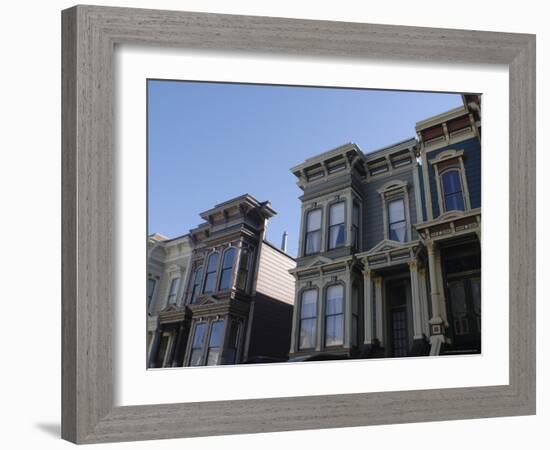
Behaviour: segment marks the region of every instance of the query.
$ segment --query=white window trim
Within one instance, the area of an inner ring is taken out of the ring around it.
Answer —
[[[406,181],[400,180],[391,180],[384,184],[377,192],[381,195],[383,212],[384,240],[390,240],[389,235],[389,218],[388,203],[394,200],[401,198],[403,199],[404,205],[406,225],[406,238],[405,242],[410,242],[412,238],[412,226],[410,214],[410,204],[408,184]]]
[[[471,210],[471,206],[470,197],[463,158],[464,150],[459,150],[449,149],[440,153],[434,158],[430,160],[430,164],[434,167],[434,171],[436,176],[436,185],[440,212],[440,216],[447,212],[443,196],[443,190],[441,177],[443,173],[452,170],[458,170],[462,186],[462,194],[465,208],[465,212]],[[451,166],[440,170],[438,164],[453,159],[458,159],[459,162],[457,166]]]

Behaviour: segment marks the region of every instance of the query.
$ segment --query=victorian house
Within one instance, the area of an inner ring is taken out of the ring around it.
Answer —
[[[160,305],[151,310],[150,321],[154,323],[154,333],[149,340],[148,368],[287,361],[290,344],[294,289],[294,278],[288,272],[296,265],[294,259],[265,240],[267,221],[276,214],[269,202],[260,202],[250,195],[246,194],[219,204],[199,215],[205,221],[185,236],[172,241],[158,241],[149,259],[149,272],[165,282],[165,289],[158,292]],[[176,245],[183,251],[186,242],[189,246],[184,262],[175,265],[171,262],[161,267],[153,257],[165,246]]]
[[[296,280],[295,302],[290,353],[291,360],[343,358],[395,357],[481,352],[480,255],[481,195],[480,96],[463,96],[463,106],[415,124],[418,136],[365,154],[354,144],[350,143],[308,159],[291,170],[298,179],[298,186],[302,189],[301,234],[296,268],[291,271]]]

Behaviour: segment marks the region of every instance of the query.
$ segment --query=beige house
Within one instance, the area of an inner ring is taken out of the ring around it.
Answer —
[[[189,265],[193,247],[192,241],[189,234],[184,235],[173,239],[169,239],[159,234],[153,234],[148,238],[147,247],[147,353],[148,362],[151,357],[153,338],[159,329],[159,313],[172,305],[181,304],[185,281],[189,270]],[[165,332],[160,337],[160,345],[165,349],[158,354],[166,355],[175,344],[175,337],[173,333]],[[164,364],[164,361],[155,361],[159,364]]]

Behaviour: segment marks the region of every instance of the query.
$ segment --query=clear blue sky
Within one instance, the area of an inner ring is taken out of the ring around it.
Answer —
[[[300,191],[289,169],[310,157],[348,142],[355,142],[366,153],[414,136],[415,122],[461,105],[460,95],[389,91],[206,83],[148,80],[148,233],[157,232],[171,238],[184,234],[201,222],[200,212],[210,209],[215,204],[245,193],[253,195],[260,201],[269,200],[278,214],[269,222],[267,239],[279,246],[283,230],[289,233],[288,250],[291,255],[296,255],[299,233]]]

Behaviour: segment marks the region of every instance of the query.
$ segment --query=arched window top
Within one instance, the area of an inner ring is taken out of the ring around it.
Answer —
[[[232,282],[233,267],[236,251],[236,247],[229,247],[224,253],[222,264],[220,280],[219,290],[225,290],[231,288]]]
[[[315,208],[308,211],[306,215],[305,234],[305,245],[304,254],[308,255],[320,252],[321,236],[322,212],[322,208]]]
[[[224,257],[222,267],[222,269],[226,269],[232,267],[235,256],[236,250],[236,248],[232,246],[227,249],[224,253]]]
[[[189,302],[191,303],[195,303],[199,290],[201,281],[202,279],[203,268],[204,267],[200,266],[195,269],[193,278],[193,282],[190,299]]]
[[[218,252],[214,252],[209,255],[207,267],[207,272],[210,272],[216,269],[217,267],[218,262],[219,258],[219,254]]]
[[[219,252],[213,252],[208,258],[208,263],[207,263],[205,279],[203,293],[209,293],[214,291],[216,280],[217,274],[217,270],[219,259]]]

